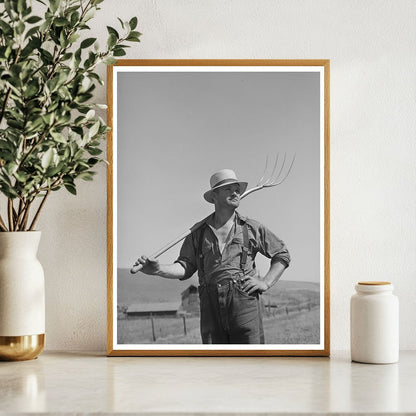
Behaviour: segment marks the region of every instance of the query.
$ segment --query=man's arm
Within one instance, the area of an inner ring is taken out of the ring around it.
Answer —
[[[156,275],[164,278],[171,279],[182,279],[185,275],[185,270],[183,266],[179,263],[167,264],[160,264],[158,260],[154,258],[149,258],[145,256],[141,256],[137,261],[134,266],[141,264],[144,267],[140,270],[144,273],[150,275]]]

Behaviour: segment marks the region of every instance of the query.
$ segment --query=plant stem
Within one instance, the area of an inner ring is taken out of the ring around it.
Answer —
[[[26,229],[27,224],[28,220],[29,212],[31,205],[33,201],[33,199],[26,204],[25,211],[21,224],[20,229],[21,227],[21,230],[25,231]]]
[[[7,104],[8,101],[10,97],[11,93],[11,89],[10,87],[7,91],[5,99],[3,103],[0,115],[0,124],[2,120],[3,119]]]
[[[17,217],[15,221],[15,231],[20,231],[21,229],[21,224],[22,220],[25,210],[26,205],[23,199],[20,199],[19,204],[17,215]]]
[[[29,232],[33,230],[42,209],[50,192],[50,189],[48,189],[48,190],[43,198],[43,199],[35,215],[29,228]]]
[[[1,213],[0,215],[0,228],[2,231],[6,231],[7,232],[8,230],[4,222],[2,216],[1,218]]]
[[[13,220],[13,203],[12,199],[9,198],[8,201],[8,215],[9,229],[10,231],[14,231]]]

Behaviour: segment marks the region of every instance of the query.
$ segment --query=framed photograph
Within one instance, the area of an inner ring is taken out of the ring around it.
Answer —
[[[122,60],[108,68],[108,123],[111,128],[108,138],[108,326],[107,355],[112,356],[328,356],[330,351],[329,234],[329,107],[330,60]]]

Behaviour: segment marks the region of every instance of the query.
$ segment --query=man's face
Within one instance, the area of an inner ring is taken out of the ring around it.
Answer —
[[[216,206],[223,207],[231,207],[235,209],[238,208],[240,200],[240,184],[231,184],[222,187],[214,191],[213,195],[214,202]]]

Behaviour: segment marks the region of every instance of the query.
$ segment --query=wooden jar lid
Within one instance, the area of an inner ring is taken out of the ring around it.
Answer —
[[[359,285],[390,285],[391,283],[392,282],[380,281],[361,281],[363,282],[358,282]]]

